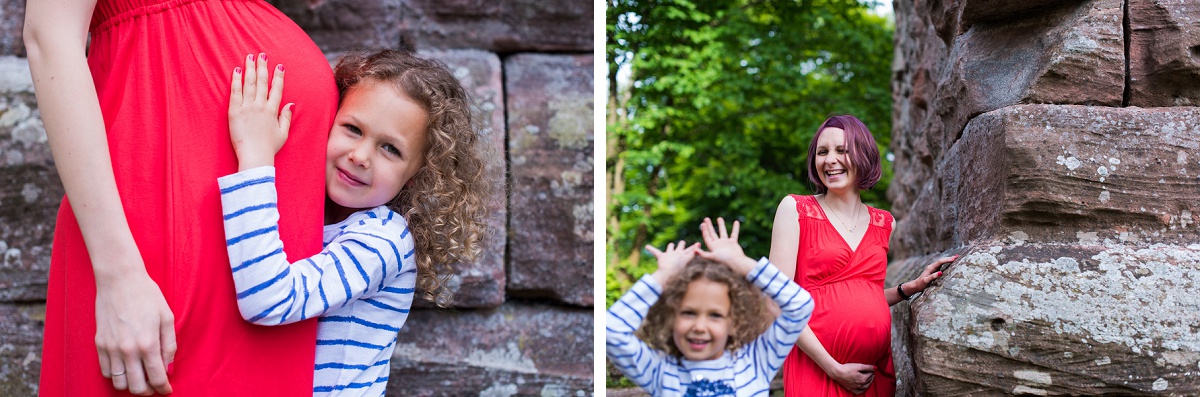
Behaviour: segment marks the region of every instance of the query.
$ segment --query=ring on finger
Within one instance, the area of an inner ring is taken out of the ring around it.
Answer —
[[[124,371],[119,371],[121,372],[116,372],[111,374],[111,376],[122,376],[126,374],[126,372]]]

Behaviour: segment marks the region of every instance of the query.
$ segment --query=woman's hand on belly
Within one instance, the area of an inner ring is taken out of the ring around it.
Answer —
[[[847,363],[843,364],[839,364],[826,373],[842,387],[848,390],[853,394],[858,395],[863,394],[873,382],[875,371],[875,367],[871,365],[856,363]]]

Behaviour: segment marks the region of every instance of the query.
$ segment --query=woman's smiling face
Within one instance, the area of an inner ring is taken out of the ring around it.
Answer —
[[[848,189],[857,189],[856,174],[853,164],[850,163],[845,139],[845,131],[840,128],[828,127],[822,131],[816,143],[817,147],[815,154],[815,164],[818,176],[828,190],[833,191]]]

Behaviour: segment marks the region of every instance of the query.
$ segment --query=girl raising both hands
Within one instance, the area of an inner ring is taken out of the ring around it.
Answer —
[[[727,233],[723,219],[718,218],[719,227],[715,228],[707,218],[700,228],[708,251],[700,250],[699,245],[669,244],[664,252],[648,246],[660,265],[652,274],[644,276],[609,309],[607,324],[607,355],[625,375],[653,396],[728,396],[765,394],[786,353],[807,322],[813,305],[808,293],[783,275],[765,258],[756,261],[746,256],[737,241],[739,224],[735,222],[732,231]],[[782,313],[766,330],[762,293],[772,298],[782,309]]]

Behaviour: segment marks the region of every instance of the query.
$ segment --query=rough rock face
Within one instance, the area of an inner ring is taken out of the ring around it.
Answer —
[[[0,336],[0,386],[6,396],[37,396],[37,386],[41,365],[42,330],[44,324],[45,304],[16,304],[4,302],[0,304]]]
[[[593,45],[592,3],[560,1],[549,2],[526,0],[514,1],[456,0],[269,0],[309,33],[324,51],[343,51],[358,48],[393,47],[402,42],[419,49],[478,49],[501,53],[529,51],[563,51],[590,52]]]
[[[975,2],[945,2],[946,10],[926,9],[911,10],[913,3],[897,1],[897,58],[912,60],[894,65],[894,149],[897,157],[896,169],[914,169],[911,173],[895,174],[900,183],[893,182],[891,191],[897,218],[905,218],[910,207],[923,208],[930,204],[915,202],[928,187],[930,166],[953,144],[968,121],[977,115],[1006,106],[1023,103],[1046,103],[1121,106],[1125,74],[1121,0],[1095,0],[1065,3],[1052,8],[1021,9],[1016,2],[980,2],[987,5],[1009,4],[1001,16],[990,18],[973,14],[974,20],[957,23],[939,20],[960,10],[965,16]],[[946,29],[961,33],[949,37],[943,36]],[[917,2],[919,6],[929,7],[931,3]],[[909,162],[921,163],[910,167]]]
[[[397,26],[400,20],[400,10],[403,0],[267,0],[274,6],[283,12],[310,35],[315,43],[326,53],[359,49],[392,48],[400,43],[400,34]]]
[[[893,306],[893,350],[901,395],[1197,395],[1200,391],[1200,278],[1200,157],[1200,108],[1192,107],[1200,87],[1194,52],[1200,9],[1194,2],[1089,0],[1072,2],[959,0],[926,2],[897,0],[893,133],[896,179],[890,192],[898,220],[892,238],[888,286],[912,279],[936,257],[960,254],[941,279],[913,301]]]
[[[32,301],[45,299],[46,277],[49,267],[49,254],[53,236],[53,224],[63,192],[46,143],[46,135],[36,108],[27,62],[22,58],[0,55],[0,187],[0,226],[0,302]]]
[[[943,241],[920,241],[940,251],[955,248],[963,256],[944,274],[944,281],[910,304],[911,318],[900,312],[896,335],[908,343],[898,343],[897,367],[915,370],[917,393],[926,395],[1157,393],[1187,395],[1200,389],[1200,331],[1190,325],[1200,322],[1200,233],[1192,214],[1200,209],[1200,160],[1188,155],[1200,149],[1200,107],[1146,109],[1022,104],[975,117],[938,167],[940,224],[928,225]],[[935,255],[892,264],[892,284],[913,278]],[[922,232],[911,228],[894,234],[893,241],[908,242],[905,236]]]
[[[592,121],[593,96],[591,83],[593,79],[593,56],[560,56],[520,54],[507,58],[505,66],[509,119],[509,144],[512,180],[511,225],[528,231],[511,239],[511,252],[521,254],[513,256],[509,276],[509,292],[531,296],[551,296],[568,303],[589,306],[593,304],[592,288],[581,288],[592,283],[594,278],[590,255],[594,240],[592,199],[594,138]]]
[[[1194,83],[1200,78],[1200,9],[1200,3],[1191,1],[1153,0],[1128,0],[1130,26],[1129,49],[1130,70],[1129,74],[1130,106],[1200,106],[1200,87]]]
[[[1200,243],[1187,246],[1165,244],[1135,245],[1093,242],[1089,244],[1029,243],[1016,237],[996,240],[993,245],[973,245],[947,273],[945,281],[912,304],[913,366],[919,371],[924,395],[1003,395],[1022,394],[1045,395],[1113,394],[1130,395],[1194,395],[1200,386],[1200,334],[1195,327],[1200,319],[1200,299],[1196,295],[1200,281]]]
[[[1189,107],[1144,109],[1057,105],[1017,105],[976,116],[933,171],[933,192],[927,198],[938,211],[924,218],[917,215],[898,222],[892,239],[901,245],[936,252],[1019,231],[1036,240],[1048,242],[1072,242],[1111,239],[1123,243],[1156,242],[1180,244],[1200,241],[1200,230],[1194,226],[1200,218],[1200,208],[1195,194],[1200,191],[1200,108]]]
[[[25,52],[23,41],[23,27],[25,4],[26,0],[0,0],[0,54],[13,55],[25,57]]]
[[[519,0],[502,2],[485,0],[415,0],[404,2],[399,30],[404,41],[414,43],[421,49],[429,46],[441,48],[477,48],[502,53],[540,51],[566,51],[591,52],[593,45],[593,4],[588,2]]]
[[[557,396],[590,395],[593,388],[593,322],[591,309],[563,309],[522,301],[509,301],[498,309],[459,312],[445,311],[415,311],[399,334],[391,372],[394,381],[389,382],[389,395],[548,395]],[[423,385],[436,384],[441,386],[435,392],[412,391],[409,385],[414,383]]]

